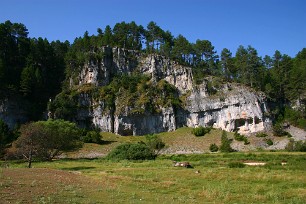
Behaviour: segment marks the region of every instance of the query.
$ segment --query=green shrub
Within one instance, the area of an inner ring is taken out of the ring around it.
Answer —
[[[231,139],[230,141],[227,137],[227,135],[226,131],[222,131],[221,142],[220,151],[223,152],[234,152],[235,150],[231,148]]]
[[[306,130],[306,119],[302,118],[297,120],[297,125],[298,127],[303,129]]]
[[[114,149],[107,155],[107,159],[114,160],[151,160],[156,158],[156,155],[153,150],[143,143],[138,143],[134,144],[132,143],[126,143],[118,146]]]
[[[235,132],[234,135],[234,139],[238,141],[244,141],[244,144],[247,145],[250,143],[246,137],[242,135],[237,132]]]
[[[285,149],[288,151],[293,152],[306,152],[306,141],[295,141],[291,139],[287,145]]]
[[[244,145],[246,145],[250,144],[250,143],[247,138],[244,140]]]
[[[240,162],[231,162],[228,164],[229,168],[244,168],[246,165],[244,163]]]
[[[217,93],[217,91],[215,87],[214,87],[212,82],[208,81],[207,84],[207,92],[211,95],[213,95]]]
[[[289,107],[285,107],[284,114],[284,118],[285,120],[291,122],[289,123],[300,128],[306,130],[306,123],[305,112],[299,110],[295,110]]]
[[[261,132],[259,133],[258,134],[257,132],[256,137],[265,137],[269,136],[265,133]]]
[[[267,139],[266,142],[269,146],[273,145],[274,144],[272,140],[271,139]]]
[[[213,144],[211,144],[209,148],[211,152],[216,152],[220,149],[219,148],[214,142]]]
[[[94,130],[90,131],[89,130],[83,138],[82,137],[83,142],[87,143],[91,143],[102,144],[103,140],[102,142],[101,136],[99,132],[100,131]]]
[[[235,132],[234,135],[234,139],[238,141],[244,141],[245,137],[246,136],[241,135],[237,132]]]
[[[283,126],[281,123],[278,123],[274,125],[273,128],[273,134],[276,136],[284,136],[288,134],[286,133],[288,132],[284,131]]]
[[[193,128],[192,133],[193,134],[196,136],[203,136],[211,131],[212,128],[210,127],[204,127],[200,126],[196,128]]]
[[[296,149],[301,152],[306,152],[306,141],[297,141],[296,144]]]
[[[157,153],[165,147],[165,143],[161,140],[161,138],[154,134],[148,134],[150,135],[146,135],[146,141],[145,143],[146,145]]]
[[[284,130],[283,125],[284,124],[278,123],[274,125],[273,128],[273,134],[276,136],[281,137],[283,136],[292,137],[292,135],[286,131]]]

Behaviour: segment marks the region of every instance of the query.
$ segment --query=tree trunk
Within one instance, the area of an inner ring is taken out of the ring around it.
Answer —
[[[28,163],[28,168],[31,168],[32,166],[32,150],[31,148],[29,152]]]

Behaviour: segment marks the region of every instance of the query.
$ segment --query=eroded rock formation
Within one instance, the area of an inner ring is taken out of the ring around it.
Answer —
[[[176,87],[179,96],[183,96],[182,107],[160,107],[160,112],[152,113],[146,111],[136,114],[133,112],[131,107],[124,107],[124,111],[119,112],[114,109],[107,109],[104,101],[100,100],[96,100],[88,94],[80,94],[79,101],[83,108],[79,109],[76,119],[79,123],[84,124],[91,123],[103,131],[113,132],[122,135],[140,135],[168,131],[172,131],[179,127],[186,126],[190,127],[205,126],[211,126],[229,131],[238,131],[242,134],[246,134],[263,131],[270,127],[271,123],[270,119],[265,116],[268,111],[264,94],[256,92],[239,84],[227,83],[222,83],[213,88],[215,93],[211,93],[208,89],[208,84],[216,80],[212,77],[207,77],[200,85],[195,85],[193,78],[192,71],[190,67],[183,66],[162,56],[156,55],[150,55],[144,56],[135,51],[125,50],[117,48],[103,47],[104,57],[99,61],[91,60],[82,67],[78,77],[78,84],[71,84],[72,87],[87,84],[91,84],[95,86],[104,86],[110,83],[111,77],[117,74],[126,74],[131,75],[135,73],[139,73],[147,75],[151,77],[151,81],[156,82],[164,80]],[[119,105],[118,98],[117,105]]]

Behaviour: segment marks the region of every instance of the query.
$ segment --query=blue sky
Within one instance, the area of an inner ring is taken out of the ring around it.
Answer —
[[[42,37],[46,38],[50,41],[55,40],[69,40],[71,43],[77,37],[82,36],[86,30],[91,34],[95,34],[98,27],[104,29],[107,24],[113,27],[115,23],[124,21],[128,22],[133,21],[145,27],[151,21],[155,21],[162,29],[171,31],[174,36],[181,34],[187,38],[190,42],[194,42],[198,39],[206,40],[210,40],[219,54],[223,48],[229,48],[234,54],[239,45],[247,46],[250,45],[256,49],[261,56],[268,55],[272,56],[275,50],[278,50],[293,57],[306,46],[306,0],[149,0],[28,0],[0,0],[0,22],[2,23],[7,20],[14,22],[23,23],[28,28],[30,37]]]

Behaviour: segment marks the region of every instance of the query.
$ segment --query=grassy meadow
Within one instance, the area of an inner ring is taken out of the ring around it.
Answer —
[[[306,203],[306,153],[273,152],[263,151],[224,153],[209,153],[209,145],[213,143],[220,145],[221,130],[213,130],[208,134],[202,137],[192,136],[190,128],[181,128],[173,132],[158,134],[166,144],[166,151],[159,155],[156,160],[148,161],[109,161],[102,157],[121,143],[145,141],[145,136],[120,136],[109,133],[102,133],[104,144],[85,144],[81,150],[65,154],[63,158],[50,162],[34,162],[31,170],[24,161],[0,161],[0,203],[118,203],[253,203]],[[174,167],[173,160],[178,161],[189,161],[194,168]],[[247,162],[256,162],[265,163],[265,166],[243,166]],[[251,144],[260,138],[250,137]],[[233,133],[228,133],[229,138],[233,137]],[[87,157],[100,157],[90,159]]]
[[[181,155],[161,155],[154,161],[144,161],[140,162],[126,161],[115,162],[102,159],[63,159],[50,162],[35,162],[32,169],[27,169],[24,162],[11,162],[8,168],[1,168],[0,181],[0,200],[5,203],[306,203],[306,153],[264,152],[258,153],[203,154]],[[230,168],[229,164],[235,162],[247,162],[266,162],[266,166],[246,166],[242,168]],[[189,161],[194,168],[173,167],[172,160],[183,161]],[[280,164],[286,162],[285,166]]]

